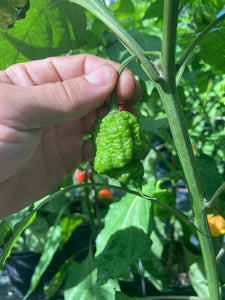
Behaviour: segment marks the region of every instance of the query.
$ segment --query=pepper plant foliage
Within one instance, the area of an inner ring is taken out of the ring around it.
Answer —
[[[46,284],[45,293],[51,298],[63,284],[65,299],[108,299],[127,300],[145,296],[149,299],[154,299],[153,290],[173,295],[173,287],[182,284],[179,280],[181,274],[186,274],[186,283],[192,285],[194,294],[205,299],[220,300],[220,289],[225,282],[223,236],[211,237],[207,221],[207,214],[219,214],[225,218],[224,178],[225,172],[224,157],[225,153],[224,124],[225,86],[225,33],[224,0],[200,0],[153,0],[149,1],[119,0],[107,8],[103,0],[30,0],[30,6],[25,18],[15,21],[14,27],[8,29],[0,13],[0,24],[4,24],[0,32],[0,68],[4,69],[15,63],[59,55],[69,55],[87,52],[123,63],[131,54],[135,59],[128,66],[142,85],[142,99],[136,106],[148,151],[142,161],[144,168],[144,181],[142,193],[105,175],[99,175],[94,172],[92,161],[79,167],[86,172],[91,170],[92,178],[85,178],[83,183],[78,184],[73,174],[65,180],[57,191],[26,209],[1,221],[0,226],[0,243],[3,249],[0,259],[1,269],[20,237],[24,235],[27,246],[42,237],[37,229],[44,215],[50,215],[49,225],[43,235],[48,242],[43,246],[40,262],[34,272],[26,299],[35,288],[58,248],[64,247],[76,227],[87,219],[91,226],[92,234],[86,259],[79,263],[74,260],[76,253],[60,265],[54,278]],[[196,6],[203,6],[207,3],[213,10],[215,15],[211,23],[199,24],[193,17]],[[115,199],[100,202],[96,195],[103,188],[112,189]],[[82,214],[76,214],[72,207],[78,200],[82,199]],[[135,290],[126,289],[125,285],[132,281]],[[180,201],[187,193],[189,197],[186,202]]]

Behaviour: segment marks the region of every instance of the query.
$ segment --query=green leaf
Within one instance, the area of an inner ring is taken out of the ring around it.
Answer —
[[[11,233],[11,229],[5,219],[2,219],[0,222],[0,247],[2,247],[6,242],[9,237],[10,237]]]
[[[62,285],[68,274],[68,268],[69,268],[71,263],[73,263],[74,258],[73,256],[63,264],[60,267],[58,271],[54,276],[49,283],[44,286],[44,291],[46,296],[50,298],[53,297]]]
[[[134,13],[135,11],[133,3],[132,4],[131,0],[120,0],[120,4],[118,9],[120,13]]]
[[[72,26],[73,31],[76,41],[76,48],[80,47],[85,43],[86,39],[86,30],[87,22],[85,12],[83,8],[77,4],[66,1],[67,2],[63,1],[61,3],[57,4],[60,14],[65,17]]]
[[[24,298],[24,300],[26,300],[33,291],[34,291],[38,284],[43,274],[51,262],[55,254],[61,243],[62,227],[60,223],[61,218],[67,206],[67,204],[64,205],[64,206],[59,212],[56,219],[54,224],[48,231],[47,240],[41,257],[40,258],[38,265],[36,267],[31,280],[31,284],[29,289],[27,293]],[[58,198],[56,197],[60,195],[64,192],[69,189],[71,189],[71,187],[67,187],[69,188],[62,190],[55,193],[50,197],[49,198],[53,200]],[[40,207],[45,203],[46,205],[48,197],[47,199],[42,202],[39,206]],[[39,207],[37,206],[36,210]]]
[[[13,229],[15,225],[23,219],[27,214],[29,210],[29,207],[28,207],[24,208],[24,209],[20,211],[10,215],[4,218],[5,220],[8,224],[11,229]]]
[[[105,284],[101,286],[97,286],[97,271],[94,259],[92,253],[89,253],[88,257],[81,263],[74,262],[70,265],[68,278],[66,281],[64,289],[65,290],[64,294],[65,300],[75,300],[73,299],[85,300],[89,299],[94,300],[110,300],[115,299],[116,290],[120,290],[118,284],[116,280],[110,280]]]
[[[116,292],[116,298],[114,299],[119,300],[132,300],[130,299],[135,300],[139,299],[135,297],[136,298],[132,297],[130,297],[124,293],[120,292]]]
[[[41,253],[44,249],[45,244],[47,239],[47,234],[49,229],[49,225],[46,220],[46,219],[40,216],[37,216],[34,222],[28,226],[24,232],[25,242],[27,246],[30,250],[35,252],[37,253]]]
[[[108,213],[105,219],[105,227],[98,236],[96,240],[96,246],[97,250],[95,255],[98,271],[98,283],[103,284],[108,281],[109,278],[117,278],[124,269],[128,267],[132,263],[149,251],[151,244],[150,239],[153,223],[153,216],[152,203],[138,196],[127,194],[118,202],[111,205]],[[144,186],[145,193],[151,193],[152,189],[152,183]]]
[[[163,12],[164,0],[156,0],[155,2],[150,4],[150,5],[146,11],[145,15],[144,15],[143,19],[148,19],[157,18],[162,20],[163,16]]]
[[[17,17],[16,10],[14,6],[7,0],[5,0],[0,2],[0,27],[5,31],[9,30],[8,29],[8,25],[12,24],[16,21]]]
[[[143,297],[131,297],[122,292],[116,292],[116,296],[115,300],[157,300],[155,299],[159,300],[164,299],[159,296],[155,296]],[[165,298],[168,299],[173,299],[173,300],[176,298]],[[180,300],[181,300],[180,296],[179,299]],[[164,297],[166,297],[165,295]],[[159,297],[161,298],[158,298]],[[186,300],[186,297],[185,298]]]
[[[156,163],[157,155],[156,151],[155,151],[151,149],[145,158],[143,166],[144,166],[144,176],[145,182],[149,182],[155,180],[156,174]]]
[[[50,195],[49,195],[34,203],[34,209],[37,210],[47,207],[46,211],[53,213],[57,213],[56,208],[58,208],[58,211],[62,209],[63,207],[67,205],[68,202],[67,201],[63,201],[63,205],[59,205],[60,199],[61,197],[61,200],[64,195],[64,194],[73,188],[75,188],[75,186],[71,186],[69,187],[63,188],[57,191]],[[50,205],[52,209],[48,210]],[[64,197],[63,200],[65,200]],[[57,203],[54,203],[55,202]]]
[[[79,6],[66,0],[60,1],[50,0],[46,0],[44,4],[42,0],[31,0],[30,9],[25,19],[19,20],[11,30],[7,33],[1,30],[0,33],[0,53],[1,51],[0,66],[1,69],[18,62],[39,59],[63,54],[70,50],[80,46],[85,41],[86,21],[84,10]]]
[[[216,70],[222,72],[224,75],[225,69],[225,63],[224,65],[225,57],[225,28],[217,28],[208,33],[202,40],[200,43],[200,55],[204,62],[210,65]]]
[[[41,277],[49,265],[60,244],[61,236],[61,227],[59,224],[55,224],[54,226],[50,228],[48,234],[48,238],[45,244],[44,250],[41,257],[39,262],[35,270],[31,280],[31,285],[29,290],[25,296],[23,300],[28,299],[29,295],[34,291],[38,284],[41,278]]]
[[[12,249],[19,237],[29,224],[30,224],[35,220],[36,216],[36,212],[34,211],[33,211],[28,214],[19,222],[15,225],[13,231],[12,235],[7,243],[4,245],[3,250],[0,257],[0,271],[1,271],[4,265],[6,260],[10,255]]]
[[[80,216],[74,215],[71,215],[64,217],[61,221],[62,230],[61,235],[61,246],[67,242],[71,236],[76,227],[82,223],[83,222],[83,218]]]
[[[184,252],[185,254],[185,258],[188,268],[188,274],[192,285],[198,296],[204,298],[209,299],[209,296],[208,285],[206,281],[206,276],[205,276],[203,260],[202,255],[198,255],[193,253],[186,248],[183,243]]]
[[[69,190],[73,188],[73,186],[69,187],[56,192],[53,194],[40,200],[33,204],[34,208],[34,209],[28,213],[29,209],[28,207],[21,211],[17,213],[5,218],[6,222],[10,225],[11,229],[13,227],[12,235],[6,244],[4,245],[3,250],[0,257],[0,271],[1,271],[4,265],[6,260],[10,255],[11,251],[15,244],[18,239],[25,229],[35,220],[37,212],[37,210],[41,208],[45,205],[63,195]]]
[[[150,253],[150,254],[142,259],[142,261],[145,271],[145,277],[155,286],[157,290],[162,292],[165,293],[170,291],[170,290],[165,280],[166,273],[165,272],[165,267],[159,259],[152,253]]]
[[[144,130],[146,130],[150,131],[155,134],[159,136],[160,136],[161,128],[162,128],[168,125],[168,119],[164,116],[155,117],[147,116],[148,117],[143,117],[139,118],[141,124],[141,128]]]
[[[122,44],[118,41],[114,35],[108,32],[104,33],[104,37],[107,41],[106,52],[110,59],[121,63],[127,58],[131,55],[129,53]],[[145,33],[140,32],[136,30],[133,30],[129,32],[134,39],[136,40],[145,51],[160,51],[161,49],[161,41],[159,37]],[[131,71],[140,78],[144,80],[148,78],[147,77],[140,67],[138,63],[137,62],[133,62],[128,65],[128,66]]]
[[[175,208],[176,202],[176,197],[175,192],[173,189],[169,189],[160,185],[160,181],[161,183],[160,179],[157,183],[158,186],[157,186],[155,191],[153,195],[153,197],[165,203],[171,207]],[[166,217],[171,216],[171,213],[169,212],[164,208],[158,204],[154,203],[153,210],[154,208],[154,215],[160,217],[161,219],[165,219]]]
[[[45,293],[48,297],[51,297],[56,293],[63,283],[68,274],[68,269],[72,261],[74,260],[74,256],[73,256],[68,260],[60,267],[58,271],[48,284],[46,285],[44,289]],[[75,216],[71,215],[73,216],[67,216],[62,219],[61,222],[62,229],[61,230],[61,241],[60,246],[67,242],[74,230],[78,225],[82,223],[83,219],[79,216]]]
[[[202,182],[205,196],[207,200],[210,200],[213,195],[218,188],[223,182],[223,180],[221,175],[218,171],[215,160],[211,157],[205,154],[200,154],[196,159],[197,164]]]

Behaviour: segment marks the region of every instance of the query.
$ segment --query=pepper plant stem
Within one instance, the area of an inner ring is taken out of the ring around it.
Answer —
[[[136,56],[139,62],[143,69],[153,82],[160,82],[162,79],[158,74],[154,66],[148,59],[145,55],[143,50],[141,47],[124,28],[117,19],[115,19],[108,9],[99,1],[93,0],[70,0],[70,1],[80,5],[85,8],[91,12],[101,20],[113,33],[118,39],[128,50],[131,54]]]
[[[179,0],[165,0],[164,5],[163,34],[161,67],[162,67],[165,85],[155,84],[160,95],[165,108],[178,155],[182,166],[188,187],[195,218],[195,225],[201,230],[197,232],[201,248],[204,262],[206,275],[208,282],[210,300],[220,300],[219,286],[216,268],[215,256],[210,234],[206,216],[204,209],[204,198],[200,180],[190,140],[186,126],[176,86],[175,75],[175,57],[177,21]]]
[[[139,63],[142,68],[154,83],[161,97],[167,115],[174,141],[181,164],[183,168],[191,199],[192,199],[192,205],[195,217],[195,226],[199,228],[198,232],[198,236],[202,251],[206,275],[208,281],[210,300],[220,300],[219,286],[216,268],[215,257],[206,215],[204,211],[204,201],[202,189],[189,136],[186,126],[177,90],[175,78],[176,67],[175,60],[176,34],[179,0],[164,0],[163,34],[161,64],[163,76],[160,76],[152,63],[145,55],[141,47],[123,27],[99,1],[93,0],[69,0],[72,2],[79,4],[90,11],[106,24],[106,25],[129,51],[131,54],[136,56]],[[191,47],[182,58],[178,63],[178,67],[189,56],[189,52],[192,51],[195,45],[193,43]]]

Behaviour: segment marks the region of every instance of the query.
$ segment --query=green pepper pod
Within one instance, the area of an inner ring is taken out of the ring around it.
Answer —
[[[110,113],[103,117],[98,119],[95,123],[92,132],[92,141],[95,147],[96,153],[94,163],[94,167],[97,173],[102,174],[106,174],[119,180],[124,183],[137,185],[138,180],[135,179],[135,174],[139,174],[143,179],[143,167],[139,160],[145,155],[145,146],[141,137],[141,127],[137,117],[127,111],[121,111],[117,110]]]
[[[118,180],[123,183],[127,184],[128,185],[132,185],[138,188],[142,186],[143,178],[144,174],[144,170],[143,165],[140,161],[136,160],[132,160],[122,168],[120,169],[113,169],[105,172],[107,175]]]

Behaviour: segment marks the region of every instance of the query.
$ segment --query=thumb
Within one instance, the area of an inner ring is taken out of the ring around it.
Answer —
[[[66,122],[86,115],[100,106],[112,91],[115,86],[117,78],[117,70],[110,65],[105,64],[82,76],[61,82],[52,83],[36,86],[26,87],[10,86],[10,90],[5,84],[5,91],[4,98],[7,97],[5,104],[10,109],[4,110],[4,107],[1,107],[1,111],[6,111],[12,116],[7,115],[7,120],[12,119],[10,120],[16,128],[19,123],[20,129],[33,129],[58,123]],[[11,102],[12,106],[8,106]]]

